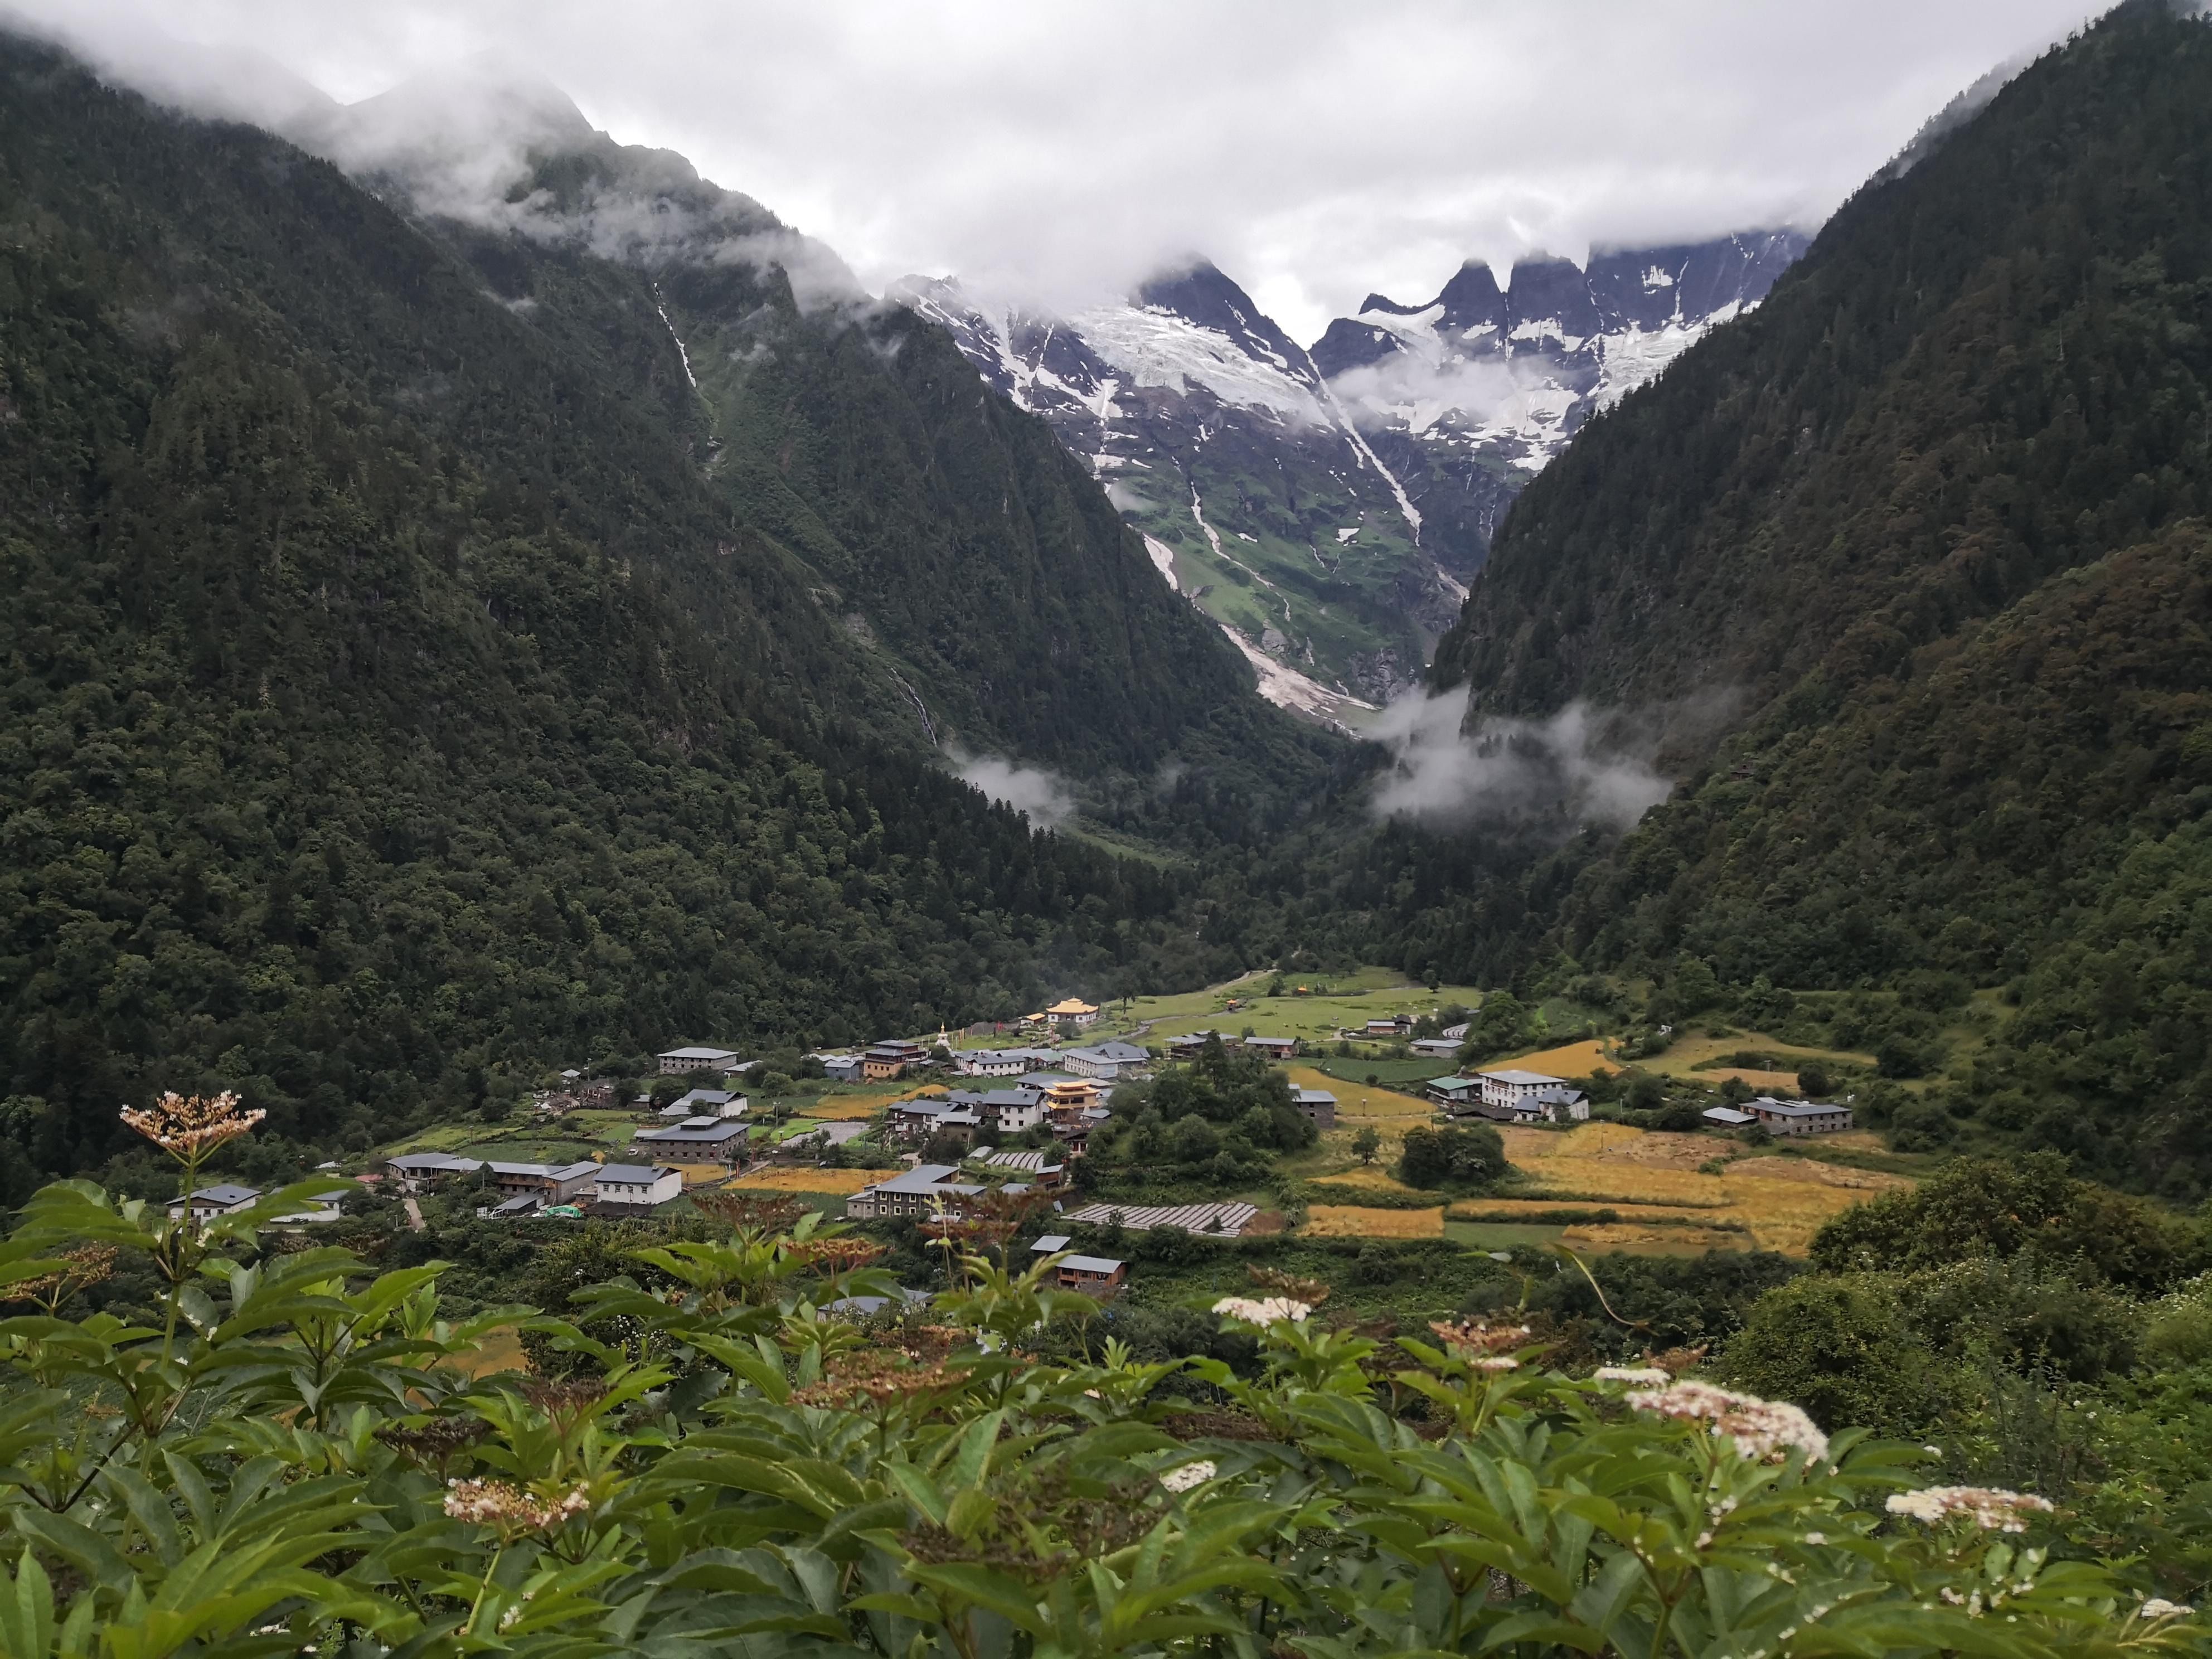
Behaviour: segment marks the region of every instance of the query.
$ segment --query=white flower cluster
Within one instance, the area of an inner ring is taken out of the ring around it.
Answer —
[[[1217,1472],[1217,1465],[1212,1462],[1204,1460],[1182,1465],[1164,1474],[1159,1478],[1161,1486],[1170,1493],[1178,1494],[1190,1491],[1214,1477]]]
[[[2026,1529],[2025,1515],[2051,1512],[2053,1504],[2043,1498],[1998,1489],[1950,1486],[1928,1488],[1891,1495],[1886,1501],[1887,1511],[1933,1524],[1954,1515],[1970,1517],[1980,1528],[2019,1534]]]
[[[1669,1372],[1656,1367],[1633,1367],[1606,1366],[1599,1368],[1594,1374],[1594,1380],[1618,1382],[1650,1387],[1662,1387],[1671,1380]]]
[[[2160,1597],[2153,1597],[2145,1601],[2138,1610],[2139,1616],[2145,1620],[2154,1620],[2191,1615],[2195,1610],[2192,1607],[2176,1603]]]
[[[1212,1304],[1212,1312],[1253,1324],[1267,1325],[1280,1322],[1303,1322],[1313,1310],[1310,1304],[1285,1297],[1274,1297],[1261,1299],[1226,1296]]]
[[[555,1500],[542,1499],[511,1483],[496,1480],[453,1480],[442,1503],[446,1515],[459,1521],[498,1527],[503,1531],[549,1531],[587,1511],[592,1504],[586,1488],[580,1486]]]
[[[1732,1438],[1741,1456],[1756,1461],[1781,1462],[1791,1449],[1801,1450],[1808,1465],[1827,1459],[1829,1440],[1801,1408],[1785,1402],[1768,1401],[1694,1381],[1680,1381],[1662,1389],[1632,1390],[1626,1397],[1630,1406],[1678,1419],[1703,1422],[1715,1433]]]

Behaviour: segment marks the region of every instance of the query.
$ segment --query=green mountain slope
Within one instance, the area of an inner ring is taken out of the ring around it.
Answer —
[[[0,1123],[16,1175],[82,1166],[115,1144],[114,1104],[164,1085],[240,1085],[280,1131],[337,1147],[471,1102],[507,1066],[650,1048],[674,1037],[847,1039],[1027,1006],[1047,981],[1200,971],[1201,943],[1162,946],[1176,879],[1033,831],[931,765],[894,665],[818,597],[823,575],[745,514],[744,496],[702,466],[716,415],[694,398],[646,276],[612,260],[510,246],[515,270],[561,303],[511,304],[471,263],[322,162],[257,131],[173,119],[39,46],[0,40],[0,550],[11,602],[0,618],[4,872],[0,872]],[[1048,687],[1049,651],[1002,682],[1006,696],[1103,708],[1117,726],[1058,752],[1165,757],[1172,721],[1252,696],[1195,658],[1174,665],[1184,700],[1101,676]],[[975,465],[1072,515],[1050,443],[1012,441]],[[1064,519],[1033,538],[1038,559],[1060,552]]]
[[[1541,859],[1474,906],[1409,907],[1408,928],[1442,952],[1514,943],[1523,964],[1558,949],[1587,963],[1659,973],[1694,954],[1735,988],[1896,986],[1929,969],[2008,988],[2008,1018],[1986,1050],[1905,1114],[1920,1141],[2025,1139],[2067,1147],[2112,1175],[2198,1192],[2212,1179],[2212,940],[2203,920],[2205,811],[2212,806],[2212,664],[2205,586],[2212,452],[2212,27],[2143,0],[2039,63],[1908,173],[1872,183],[1840,212],[1754,317],[1698,344],[1657,382],[1595,422],[1520,499],[1437,667],[1443,682],[1471,685],[1478,710],[1535,714],[1579,698],[1630,711],[1725,691],[1739,712],[1722,744],[1677,738],[1691,774],[1674,799],[1616,846],[1582,842]],[[1401,836],[1395,868],[1471,872],[1482,852]]]

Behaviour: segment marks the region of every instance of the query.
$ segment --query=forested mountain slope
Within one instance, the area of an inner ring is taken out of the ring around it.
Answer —
[[[1437,667],[1443,683],[1471,684],[1479,711],[1545,712],[1577,697],[1631,710],[1724,692],[1741,712],[1722,749],[1689,750],[1686,787],[1558,896],[1587,848],[1548,860],[1519,890],[1523,950],[1551,923],[1550,944],[1586,962],[1665,972],[1686,954],[1707,957],[1724,982],[1806,987],[1884,985],[1931,967],[2008,989],[2016,1010],[1986,1054],[1955,1069],[1923,1138],[2024,1135],[2085,1155],[2109,1173],[2197,1192],[2212,1179],[2212,948],[2204,815],[2212,804],[2212,611],[2206,598],[2212,470],[2212,24],[2136,0],[2029,70],[1908,172],[1871,184],[1838,214],[1755,316],[1716,333],[1584,434],[1520,499]],[[1465,927],[1447,908],[1411,925],[1437,941]],[[1408,865],[1451,857],[1410,847]]]
[[[500,301],[610,380],[628,381],[660,406],[701,464],[715,496],[807,563],[811,597],[883,661],[926,737],[1093,772],[1103,768],[1148,770],[1194,746],[1210,757],[1300,744],[1297,732],[1246,697],[1250,671],[1176,598],[1088,475],[1044,427],[994,398],[943,331],[867,296],[830,249],[787,228],[757,202],[703,180],[679,155],[615,144],[551,86],[432,78],[299,125],[297,136],[407,211],[421,228],[465,259]]]
[[[281,1131],[343,1146],[496,1086],[501,1066],[652,1048],[673,1037],[844,1039],[1027,1006],[1049,975],[1109,988],[1118,974],[1178,972],[1154,955],[1175,883],[1030,829],[929,764],[896,663],[820,596],[825,576],[762,523],[760,493],[700,464],[717,439],[642,273],[586,250],[507,245],[521,297],[489,284],[490,240],[472,264],[324,162],[253,129],[182,121],[107,88],[52,51],[0,39],[0,1077],[10,1181],[94,1161],[113,1139],[115,1103],[164,1085],[239,1085]],[[1121,550],[1094,534],[1053,443],[930,368],[930,347],[856,325],[832,340],[778,445],[799,446],[807,397],[857,410],[793,488],[818,514],[939,536],[900,557],[967,559],[971,524],[918,491],[933,476],[990,515],[1027,514],[1036,561],[1094,539],[1000,616],[1010,723],[1036,701],[1078,734],[1058,752],[1164,759],[1174,721],[1242,701],[1268,721],[1218,639],[1163,593],[1164,677],[1150,685],[1054,673],[1065,657],[1022,643],[1028,621],[1110,610]],[[889,432],[917,447],[886,486],[859,445]],[[872,352],[918,389],[902,404],[840,356]],[[980,695],[962,708],[984,733],[1011,730]],[[1136,648],[1151,600],[1136,592],[1127,621]],[[766,438],[724,446],[757,466]],[[852,586],[896,574],[885,555]]]

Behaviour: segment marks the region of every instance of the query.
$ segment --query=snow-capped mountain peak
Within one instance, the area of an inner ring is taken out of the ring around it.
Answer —
[[[1227,275],[1201,258],[1154,276],[1120,304],[1093,306],[1064,317],[966,292],[956,280],[909,277],[890,295],[942,325],[1003,396],[1043,418],[1106,485],[1164,575],[1231,634],[1274,700],[1321,718],[1347,721],[1413,680],[1435,635],[1455,617],[1498,522],[1522,482],[1553,456],[1588,415],[1650,378],[1708,328],[1756,302],[1804,243],[1789,232],[1601,255],[1580,266],[1559,258],[1524,258],[1503,283],[1488,265],[1470,260],[1428,301],[1412,305],[1370,294],[1355,318],[1338,319],[1310,349],[1298,345]]]

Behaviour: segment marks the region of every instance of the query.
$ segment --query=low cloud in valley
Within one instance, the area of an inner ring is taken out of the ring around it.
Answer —
[[[1625,830],[1666,798],[1673,787],[1622,732],[1623,721],[1602,720],[1584,704],[1574,703],[1544,720],[1488,719],[1467,730],[1469,696],[1464,688],[1439,695],[1416,692],[1391,703],[1365,733],[1390,750],[1393,765],[1377,784],[1370,805],[1378,817],[1407,817],[1436,827],[1487,820],[1535,820],[1572,829],[1591,824]]]
[[[1044,828],[1056,825],[1073,814],[1077,805],[1071,788],[1060,775],[1048,769],[1026,766],[999,757],[983,757],[957,761],[957,775],[993,799],[1027,814],[1034,823]]]

